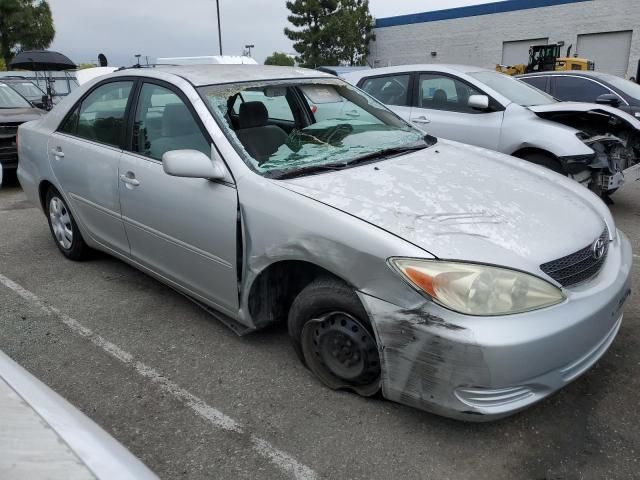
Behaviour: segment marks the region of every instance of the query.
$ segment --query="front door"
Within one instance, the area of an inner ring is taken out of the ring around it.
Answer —
[[[48,153],[53,172],[77,219],[94,240],[119,253],[129,256],[129,248],[121,215],[119,197],[118,168],[122,152],[121,148],[125,127],[126,110],[133,87],[133,81],[113,81],[98,86],[75,107],[57,131],[52,134],[48,143]]]
[[[471,95],[484,95],[469,84],[452,76],[434,72],[419,75],[416,91],[418,97],[412,110],[411,117],[412,122],[430,134],[439,137],[490,149],[497,150],[499,146],[503,116],[503,112],[479,111],[469,107],[468,100]]]
[[[131,248],[131,255],[137,262],[185,289],[192,295],[231,315],[236,315],[238,310],[238,289],[236,256],[237,193],[234,185],[202,179],[172,177],[165,173],[162,166],[162,155],[170,150],[193,149],[211,155],[211,143],[190,107],[187,99],[167,85],[144,83],[141,88],[134,115],[132,151],[123,153],[119,169],[120,198],[125,227]]]

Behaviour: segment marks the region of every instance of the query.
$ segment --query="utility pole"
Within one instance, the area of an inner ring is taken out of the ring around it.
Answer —
[[[220,11],[219,4],[219,0],[216,0],[217,14],[218,31],[219,41],[219,53],[221,57],[223,54],[222,43],[221,26]]]
[[[244,53],[246,53],[247,56],[251,57],[251,49],[255,48],[255,45],[253,44],[249,44],[251,45],[245,45],[245,49],[246,49]]]

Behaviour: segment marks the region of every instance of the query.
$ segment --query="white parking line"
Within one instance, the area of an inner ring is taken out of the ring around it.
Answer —
[[[124,364],[131,367],[140,375],[150,380],[160,388],[185,404],[195,412],[214,426],[222,430],[243,434],[248,434],[254,451],[261,456],[269,460],[277,467],[297,480],[313,480],[317,478],[317,474],[311,469],[298,461],[288,454],[276,448],[267,441],[246,431],[242,425],[233,419],[163,376],[151,367],[134,359],[132,354],[128,353],[54,307],[47,304],[36,295],[10,279],[0,274],[0,283],[42,310],[45,314],[56,316],[73,332],[85,338]]]

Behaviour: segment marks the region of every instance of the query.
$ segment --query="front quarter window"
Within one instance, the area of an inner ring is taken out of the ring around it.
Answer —
[[[375,100],[363,94],[357,89],[339,80],[319,80],[313,81],[295,81],[267,82],[201,87],[200,92],[225,133],[250,168],[262,175],[276,178],[280,175],[315,170],[342,168],[369,155],[394,149],[426,147],[423,133],[404,121]]]

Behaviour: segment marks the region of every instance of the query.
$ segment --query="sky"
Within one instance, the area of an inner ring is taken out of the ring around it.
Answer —
[[[48,0],[52,9],[56,32],[56,36],[50,48],[65,54],[77,63],[96,62],[98,53],[105,53],[111,65],[131,65],[135,63],[134,54],[148,56],[151,62],[160,57],[214,55],[218,54],[218,42],[215,0]],[[260,62],[275,51],[293,52],[291,43],[283,33],[288,12],[284,0],[220,0],[223,54],[240,55],[245,45],[254,44],[253,56]],[[484,3],[488,0],[370,0],[371,13],[377,18]]]

